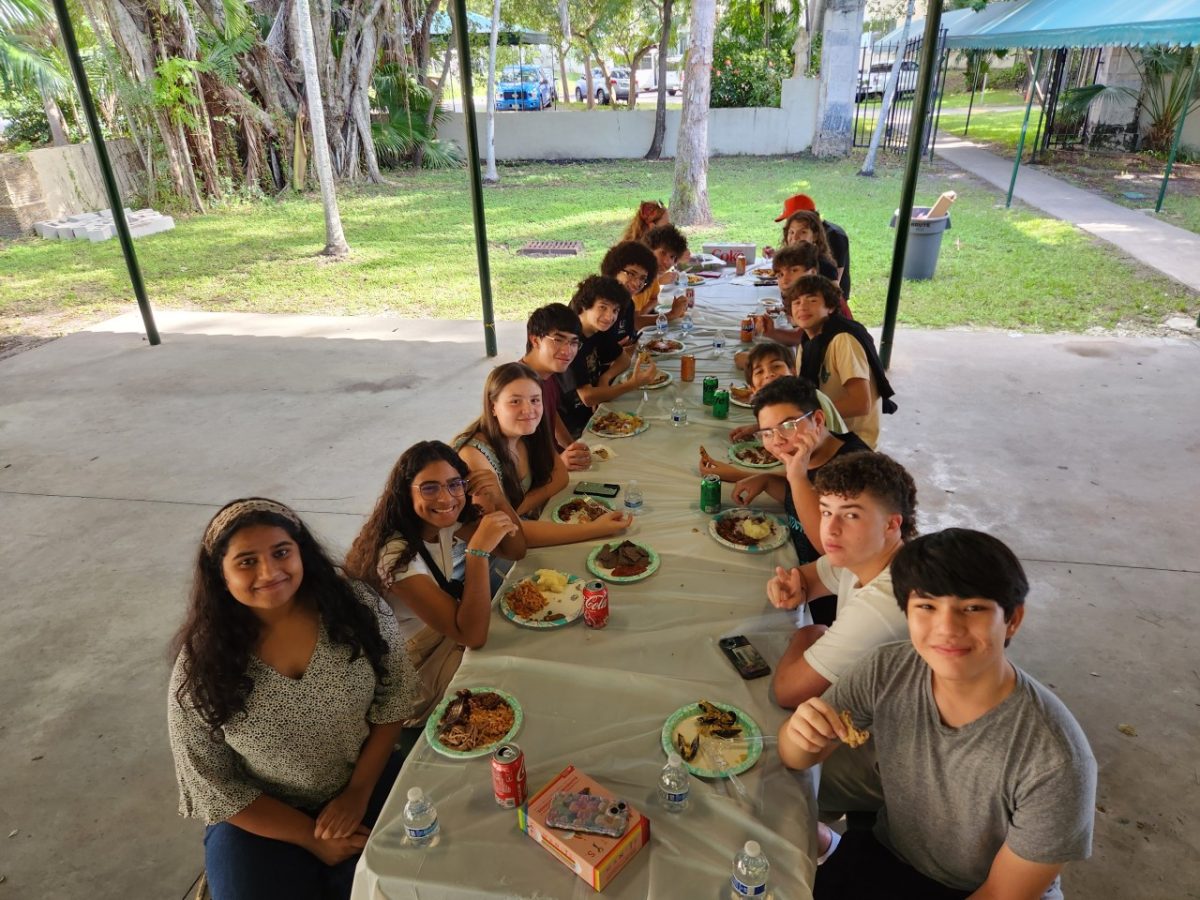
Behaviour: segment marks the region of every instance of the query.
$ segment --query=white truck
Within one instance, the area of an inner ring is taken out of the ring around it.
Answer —
[[[639,92],[658,91],[658,63],[659,59],[657,50],[651,50],[642,59],[637,70],[637,88]],[[682,57],[667,56],[666,86],[668,93],[673,96],[679,94],[682,89],[682,74],[680,70],[682,62]]]

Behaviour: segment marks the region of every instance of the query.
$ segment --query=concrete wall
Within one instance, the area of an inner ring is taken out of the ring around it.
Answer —
[[[548,110],[541,112],[501,112],[496,114],[495,143],[497,160],[540,159],[546,160],[643,158],[653,138],[655,110],[651,107],[632,110]],[[781,155],[798,153],[810,148],[815,130],[817,80],[806,78],[785,79],[780,108],[712,109],[709,114],[709,155]],[[463,113],[452,113],[438,131],[441,137],[466,145]],[[674,157],[681,110],[667,110],[664,157]],[[486,135],[486,116],[479,115],[481,156]]]
[[[23,153],[0,154],[0,237],[17,237],[29,234],[35,222],[110,207],[91,142],[66,147],[44,148]],[[143,188],[141,161],[132,142],[124,139],[106,143],[122,196],[126,200]]]

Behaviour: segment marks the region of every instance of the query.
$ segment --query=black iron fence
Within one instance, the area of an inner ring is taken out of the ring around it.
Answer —
[[[857,84],[853,143],[855,147],[869,147],[877,123],[883,112],[883,95],[897,54],[901,59],[895,95],[887,112],[879,148],[898,153],[907,151],[909,134],[922,55],[923,36],[919,34],[903,44],[878,44],[861,50]],[[944,46],[946,31],[942,30],[939,37],[938,69],[931,81],[934,102],[929,104],[922,142],[922,151],[932,153],[948,61],[948,52]]]

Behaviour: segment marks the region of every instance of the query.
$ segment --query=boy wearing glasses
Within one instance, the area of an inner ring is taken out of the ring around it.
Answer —
[[[651,280],[640,292],[632,292],[635,311],[635,328],[654,327],[657,320],[656,308],[660,292],[660,284],[673,282],[678,277],[674,269],[678,260],[688,254],[687,238],[673,225],[667,224],[653,228],[642,237],[642,241],[654,253],[660,277]],[[673,299],[670,310],[666,314],[670,322],[682,318],[687,309],[687,299],[684,291]]]
[[[591,454],[586,444],[573,440],[559,413],[561,402],[561,386],[558,376],[566,372],[576,357],[581,346],[583,334],[579,316],[565,304],[553,303],[535,310],[527,319],[527,339],[525,356],[520,360],[534,370],[540,378],[543,400],[543,416],[551,423],[556,447],[567,469],[572,471],[586,469],[591,465]]]
[[[777,666],[772,686],[776,702],[789,709],[821,694],[878,645],[906,638],[907,629],[903,612],[897,608],[892,592],[890,564],[905,540],[915,537],[916,489],[912,478],[899,463],[881,453],[851,452],[829,462],[816,472],[813,486],[820,507],[820,541],[825,554],[812,563],[788,570],[779,567],[767,586],[768,599],[777,608],[793,610],[815,598],[837,595],[837,615],[833,626],[814,624],[798,628]]]
[[[649,247],[640,241],[623,241],[610,248],[601,262],[600,270],[602,275],[617,280],[626,290],[632,298],[614,327],[613,334],[621,346],[637,343],[638,334],[637,316],[632,297],[642,292],[646,285],[656,279],[659,269],[657,257]]]

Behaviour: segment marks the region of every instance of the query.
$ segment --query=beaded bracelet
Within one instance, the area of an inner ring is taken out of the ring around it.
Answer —
[[[492,556],[490,552],[474,548],[467,548],[466,553],[469,555],[475,556],[490,560]]]

